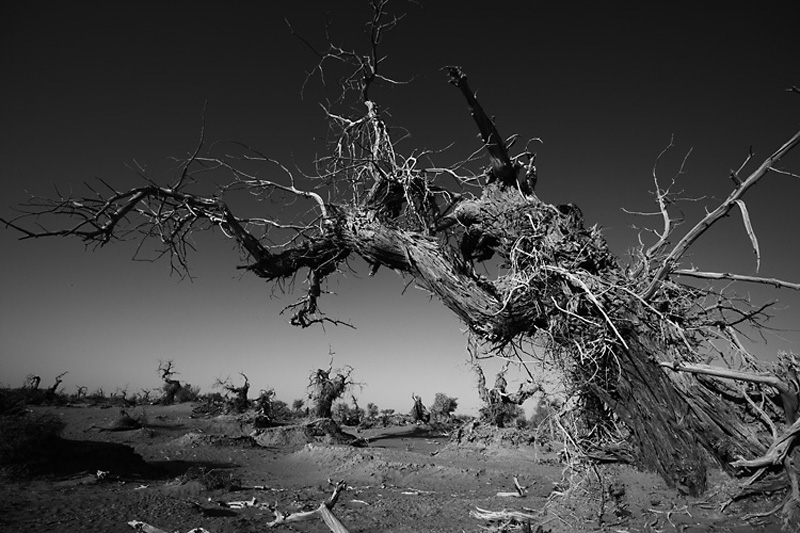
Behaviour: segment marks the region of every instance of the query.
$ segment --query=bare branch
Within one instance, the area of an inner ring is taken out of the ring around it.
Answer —
[[[800,131],[798,131],[782,146],[765,160],[759,166],[751,175],[738,186],[734,190],[725,201],[707,215],[691,229],[682,238],[664,259],[662,265],[654,275],[646,289],[641,293],[641,297],[646,300],[652,298],[665,278],[672,273],[678,260],[683,256],[691,245],[711,226],[726,215],[749,188],[769,172],[773,165],[779,161],[800,142]]]
[[[782,464],[791,450],[797,436],[800,432],[800,419],[798,419],[787,429],[782,434],[779,438],[774,441],[767,452],[762,456],[752,460],[741,459],[733,462],[730,465],[736,468],[759,468],[767,466],[778,465]]]
[[[759,374],[737,371],[725,368],[713,367],[708,365],[666,362],[661,362],[660,366],[676,371],[707,375],[723,378],[762,384],[771,386],[782,392],[792,392],[792,386],[772,374],[766,373]]]
[[[266,523],[267,527],[272,528],[278,525],[308,520],[317,517],[321,518],[332,533],[348,533],[348,531],[332,512],[332,509],[338,499],[340,493],[348,487],[344,481],[340,481],[336,486],[332,495],[328,500],[312,511],[300,512],[296,512],[289,515],[283,515],[275,510],[276,518]]]
[[[512,162],[508,154],[505,143],[496,128],[492,119],[485,113],[468,84],[467,77],[459,67],[451,66],[448,70],[450,82],[459,89],[466,100],[471,114],[478,127],[484,146],[488,153],[491,162],[493,178],[499,180],[508,186],[517,186],[517,168]],[[530,195],[532,192],[526,184],[522,194]]]
[[[728,273],[706,272],[700,271],[693,269],[675,269],[672,274],[698,278],[737,281],[771,285],[777,288],[784,288],[796,290],[800,290],[800,283],[790,282],[774,278],[768,278],[753,276]]]
[[[744,201],[740,199],[734,201],[740,210],[745,228],[751,242],[757,260],[756,267],[756,272],[760,271],[761,256],[757,237],[753,229],[749,213]]]

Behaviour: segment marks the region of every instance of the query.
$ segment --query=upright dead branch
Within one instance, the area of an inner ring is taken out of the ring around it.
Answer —
[[[493,120],[486,114],[468,84],[467,77],[459,67],[448,67],[450,82],[460,90],[466,101],[472,116],[478,128],[487,153],[491,163],[490,181],[495,179],[499,180],[507,187],[517,187],[517,169],[511,160],[504,141],[497,130]],[[532,191],[526,182],[519,184],[522,194],[529,195]]]

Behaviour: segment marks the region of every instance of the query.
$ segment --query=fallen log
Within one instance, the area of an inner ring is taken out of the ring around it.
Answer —
[[[285,515],[275,510],[276,518],[266,524],[271,528],[278,525],[307,520],[320,517],[323,521],[333,533],[350,533],[345,527],[336,517],[332,512],[332,509],[336,503],[341,492],[347,488],[347,484],[343,481],[339,481],[336,485],[333,493],[328,500],[312,511],[293,513],[289,515]]]

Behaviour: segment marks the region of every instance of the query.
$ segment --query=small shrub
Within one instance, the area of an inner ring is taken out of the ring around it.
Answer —
[[[364,415],[363,409],[354,407],[344,402],[337,402],[333,407],[332,413],[334,421],[341,425],[352,426],[358,426]]]

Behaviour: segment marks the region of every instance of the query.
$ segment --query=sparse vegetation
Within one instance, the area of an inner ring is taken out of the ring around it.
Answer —
[[[332,417],[338,424],[348,426],[358,426],[364,418],[365,414],[364,410],[355,405],[350,405],[348,402],[340,401],[334,404],[332,411]]]

